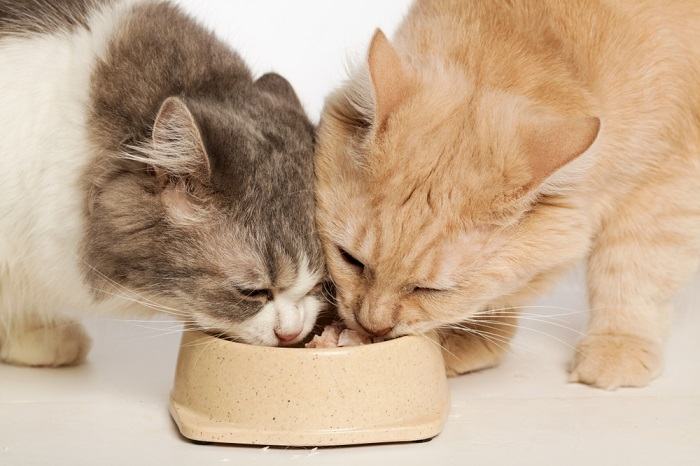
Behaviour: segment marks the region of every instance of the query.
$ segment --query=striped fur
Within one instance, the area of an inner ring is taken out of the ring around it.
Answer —
[[[497,364],[513,331],[513,312],[484,311],[520,305],[576,261],[588,257],[591,323],[572,364],[571,379],[605,388],[645,385],[660,372],[664,339],[672,295],[697,268],[700,245],[700,7],[697,1],[664,2],[660,0],[608,2],[533,0],[510,2],[443,0],[417,0],[391,45],[381,45],[381,35],[375,36],[368,58],[371,81],[365,67],[328,99],[320,129],[316,160],[318,223],[332,276],[338,288],[341,315],[353,326],[395,335],[440,329],[450,373],[461,373]],[[378,43],[385,58],[393,47],[400,60],[372,58]],[[467,333],[453,328],[465,324]]]

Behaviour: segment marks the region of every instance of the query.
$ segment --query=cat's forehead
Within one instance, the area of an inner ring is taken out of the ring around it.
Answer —
[[[380,176],[368,177],[364,182],[365,190],[371,194],[371,200],[368,204],[377,210],[379,215],[395,216],[403,212],[414,221],[428,221],[468,225],[493,224],[502,223],[511,217],[517,217],[522,208],[526,193],[517,182],[511,183],[508,174],[498,174],[480,168],[478,164],[464,166],[454,165],[436,160],[425,160],[421,166],[418,162],[414,168],[387,167]]]
[[[259,275],[278,276],[283,280],[293,273],[286,271],[288,262],[295,263],[305,256],[313,267],[319,268],[320,247],[315,232],[314,219],[313,172],[313,128],[303,114],[288,106],[275,113],[275,100],[266,98],[264,109],[252,104],[234,108],[201,108],[199,113],[206,149],[211,162],[211,201],[216,207],[212,213],[212,220],[221,225],[212,239],[216,243],[237,243],[240,249],[250,251]]]
[[[475,227],[467,228],[450,222],[437,219],[427,219],[423,220],[409,216],[368,215],[351,220],[339,244],[350,250],[368,264],[373,271],[376,278],[386,284],[428,283],[434,286],[447,288],[454,285],[456,277],[454,273],[459,270],[464,260],[477,260],[482,254],[486,254],[494,243],[493,229]]]
[[[290,232],[281,230],[275,231],[270,229],[270,225],[261,224],[257,227],[242,225],[239,220],[224,219],[217,228],[213,229],[203,236],[203,241],[207,242],[207,259],[214,263],[219,270],[231,280],[237,283],[257,287],[267,287],[284,289],[293,285],[300,275],[319,275],[323,273],[324,265],[318,240],[310,234],[304,236],[290,236]]]
[[[374,192],[400,205],[407,202],[421,202],[450,209],[452,215],[461,215],[466,218],[484,218],[510,200],[530,179],[530,168],[524,163],[515,134],[516,130],[507,109],[489,107],[491,95],[473,96],[470,105],[447,103],[443,100],[432,98],[429,91],[415,97],[419,100],[402,108],[388,120],[383,133],[368,145],[366,157],[369,168],[366,182]]]
[[[260,157],[273,151],[282,152],[294,152],[313,151],[314,128],[301,108],[278,104],[275,100],[254,94],[246,94],[250,100],[236,100],[229,102],[196,102],[194,112],[203,134],[206,148],[217,158],[225,158],[233,153],[239,163],[259,161]]]
[[[278,119],[285,121],[269,121],[251,118],[233,114],[205,128],[206,146],[212,165],[212,184],[216,190],[235,199],[242,199],[244,203],[261,202],[275,205],[286,202],[291,195],[305,205],[312,198],[313,162],[313,128],[306,125],[302,116],[289,114]]]

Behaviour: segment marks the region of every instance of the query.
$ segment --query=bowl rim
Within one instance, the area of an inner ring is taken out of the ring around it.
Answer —
[[[183,333],[192,334],[198,334],[203,338],[211,339],[226,345],[230,348],[242,351],[263,352],[283,352],[289,355],[293,352],[297,354],[306,353],[310,355],[316,353],[322,353],[326,354],[368,351],[374,351],[374,348],[379,347],[383,350],[388,350],[390,346],[402,345],[408,343],[409,341],[418,339],[422,340],[426,339],[430,340],[429,336],[413,335],[405,335],[392,339],[376,343],[362,345],[341,347],[325,348],[288,347],[280,346],[263,346],[233,341],[229,340],[209,334],[201,330],[190,330]],[[184,344],[184,337],[181,344]]]

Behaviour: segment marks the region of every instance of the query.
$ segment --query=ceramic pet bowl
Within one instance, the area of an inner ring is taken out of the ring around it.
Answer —
[[[200,332],[188,332],[183,335],[169,410],[183,435],[191,440],[226,443],[295,446],[322,446],[412,441],[432,438],[441,431],[449,409],[449,394],[442,356],[435,344],[425,338],[410,336],[363,346],[323,349],[262,347],[236,343],[212,337]]]

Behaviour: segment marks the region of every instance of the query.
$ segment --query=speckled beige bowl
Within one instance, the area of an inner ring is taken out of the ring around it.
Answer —
[[[182,434],[191,440],[226,443],[297,446],[322,446],[412,441],[432,438],[442,430],[449,407],[449,393],[441,353],[433,343],[424,338],[412,336],[370,345],[347,348],[315,349],[259,347],[230,342],[197,332],[188,332],[183,335],[174,386],[171,396],[170,411]]]

